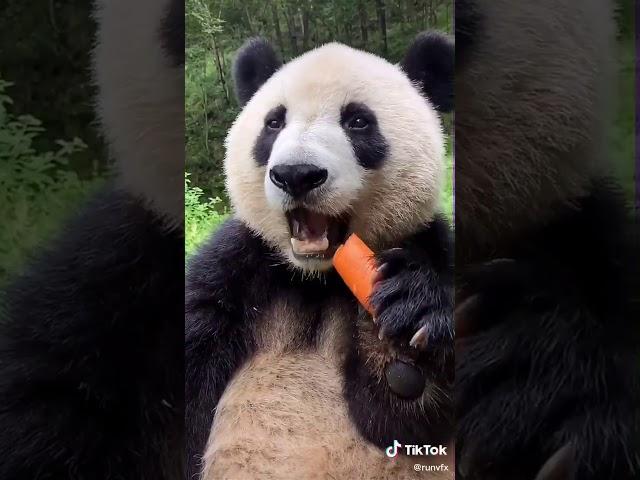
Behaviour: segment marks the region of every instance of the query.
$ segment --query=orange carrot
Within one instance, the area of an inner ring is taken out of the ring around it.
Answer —
[[[338,248],[333,257],[333,265],[338,273],[352,292],[362,305],[369,313],[373,314],[373,310],[369,302],[369,299],[373,289],[373,283],[376,273],[376,267],[373,258],[373,253],[369,248],[356,234],[352,234],[345,243]]]

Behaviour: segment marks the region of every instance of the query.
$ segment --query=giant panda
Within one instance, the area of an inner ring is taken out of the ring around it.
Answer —
[[[445,146],[440,114],[453,108],[454,45],[446,36],[426,32],[415,39],[399,66],[373,55],[336,43],[326,44],[282,65],[270,43],[261,38],[250,39],[238,52],[233,67],[236,94],[242,109],[226,138],[225,174],[234,214],[189,262],[185,281],[187,478],[218,479],[257,478],[453,478],[453,415],[451,390],[453,369],[452,262],[451,226],[439,212]],[[363,310],[330,265],[334,251],[352,233],[357,233],[376,253],[377,278],[371,299],[375,319]],[[407,445],[438,445],[440,456],[393,455]],[[393,390],[386,372],[394,366],[397,370],[414,392]],[[417,461],[433,473],[415,473]]]
[[[640,475],[639,447],[638,332],[638,278],[637,233],[618,187],[608,171],[612,160],[604,142],[615,92],[611,92],[615,71],[615,27],[613,2],[604,0],[516,2],[505,0],[457,0],[456,5],[456,120],[455,125],[456,249],[456,479],[630,479]]]
[[[96,107],[99,127],[109,146],[116,170],[113,178],[82,205],[78,205],[58,233],[39,248],[20,274],[11,279],[3,297],[0,328],[0,478],[9,480],[36,479],[134,479],[163,480],[183,478],[183,317],[184,239],[182,232],[182,210],[184,145],[183,126],[184,3],[178,0],[98,0],[94,5],[97,24],[92,75],[97,86]]]

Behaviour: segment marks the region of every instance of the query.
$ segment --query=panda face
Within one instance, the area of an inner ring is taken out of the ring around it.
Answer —
[[[294,265],[306,271],[321,271],[330,268],[332,255],[349,233],[356,232],[373,247],[389,244],[417,230],[432,218],[439,198],[443,168],[444,142],[440,120],[434,108],[402,70],[380,58],[339,44],[329,44],[312,51],[281,67],[253,95],[227,135],[225,167],[228,191],[236,214]]]

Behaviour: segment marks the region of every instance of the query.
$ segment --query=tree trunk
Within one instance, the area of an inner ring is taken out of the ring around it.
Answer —
[[[251,34],[253,35],[255,32],[253,25],[253,24],[249,11],[247,4],[246,2],[245,4],[245,12],[247,20],[248,27]]]
[[[291,47],[293,56],[297,56],[299,54],[296,35],[295,32],[295,19],[289,7],[286,8],[284,14],[287,25]]]
[[[282,36],[282,32],[280,28],[278,11],[277,10],[277,5],[276,0],[271,0],[271,9],[274,26],[276,36],[277,40],[283,59],[285,55],[284,50],[284,44]]]
[[[340,14],[342,17],[342,22],[345,40],[347,45],[353,45],[353,36],[352,31],[353,17],[351,8],[346,8],[343,5],[340,10]],[[337,29],[338,21],[337,23],[336,15],[337,9],[334,9],[334,23]]]
[[[202,102],[203,104],[202,109],[204,126],[203,131],[203,141],[206,153],[209,154],[209,137],[208,106],[208,98],[206,88],[204,84],[201,86],[202,94]],[[204,49],[205,55],[203,66],[203,78],[206,78],[207,72],[207,49]]]
[[[358,0],[358,10],[360,22],[361,33],[362,47],[366,47],[368,42],[368,25],[367,27],[368,21],[367,16],[366,7],[363,0]]]
[[[307,51],[309,48],[309,42],[310,34],[309,27],[310,7],[309,2],[305,2],[302,11],[302,17],[303,39],[303,51]]]
[[[400,2],[401,25],[401,26],[404,32],[405,30],[406,24],[409,23],[408,20],[410,18],[408,12],[409,6],[408,8],[408,3],[404,1]]]
[[[431,28],[435,28],[437,25],[437,11],[439,7],[441,2],[437,1],[432,1],[431,3],[430,16],[429,23],[431,27]]]
[[[218,50],[215,36],[212,36],[212,46],[214,53],[215,61],[218,72],[219,78],[224,91],[226,104],[230,106],[230,98],[226,80],[224,70],[220,56],[219,48]]]
[[[318,33],[318,15],[313,15],[312,17],[311,32],[311,41],[312,47],[315,47],[320,43]]]
[[[450,6],[451,5],[447,4],[445,9],[446,15],[445,19],[447,28],[447,33],[451,33],[451,31],[450,24],[451,26],[450,19]]]
[[[388,44],[386,22],[386,9],[385,0],[376,0],[376,7],[382,42],[382,50],[385,57],[388,53]]]

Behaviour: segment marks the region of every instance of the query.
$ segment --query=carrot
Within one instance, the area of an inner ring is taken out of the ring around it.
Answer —
[[[369,313],[373,314],[373,310],[369,302],[369,299],[373,289],[373,283],[376,273],[376,267],[373,258],[373,253],[369,248],[356,234],[352,234],[343,245],[338,248],[334,255],[333,262],[334,267],[345,283],[362,305]]]

